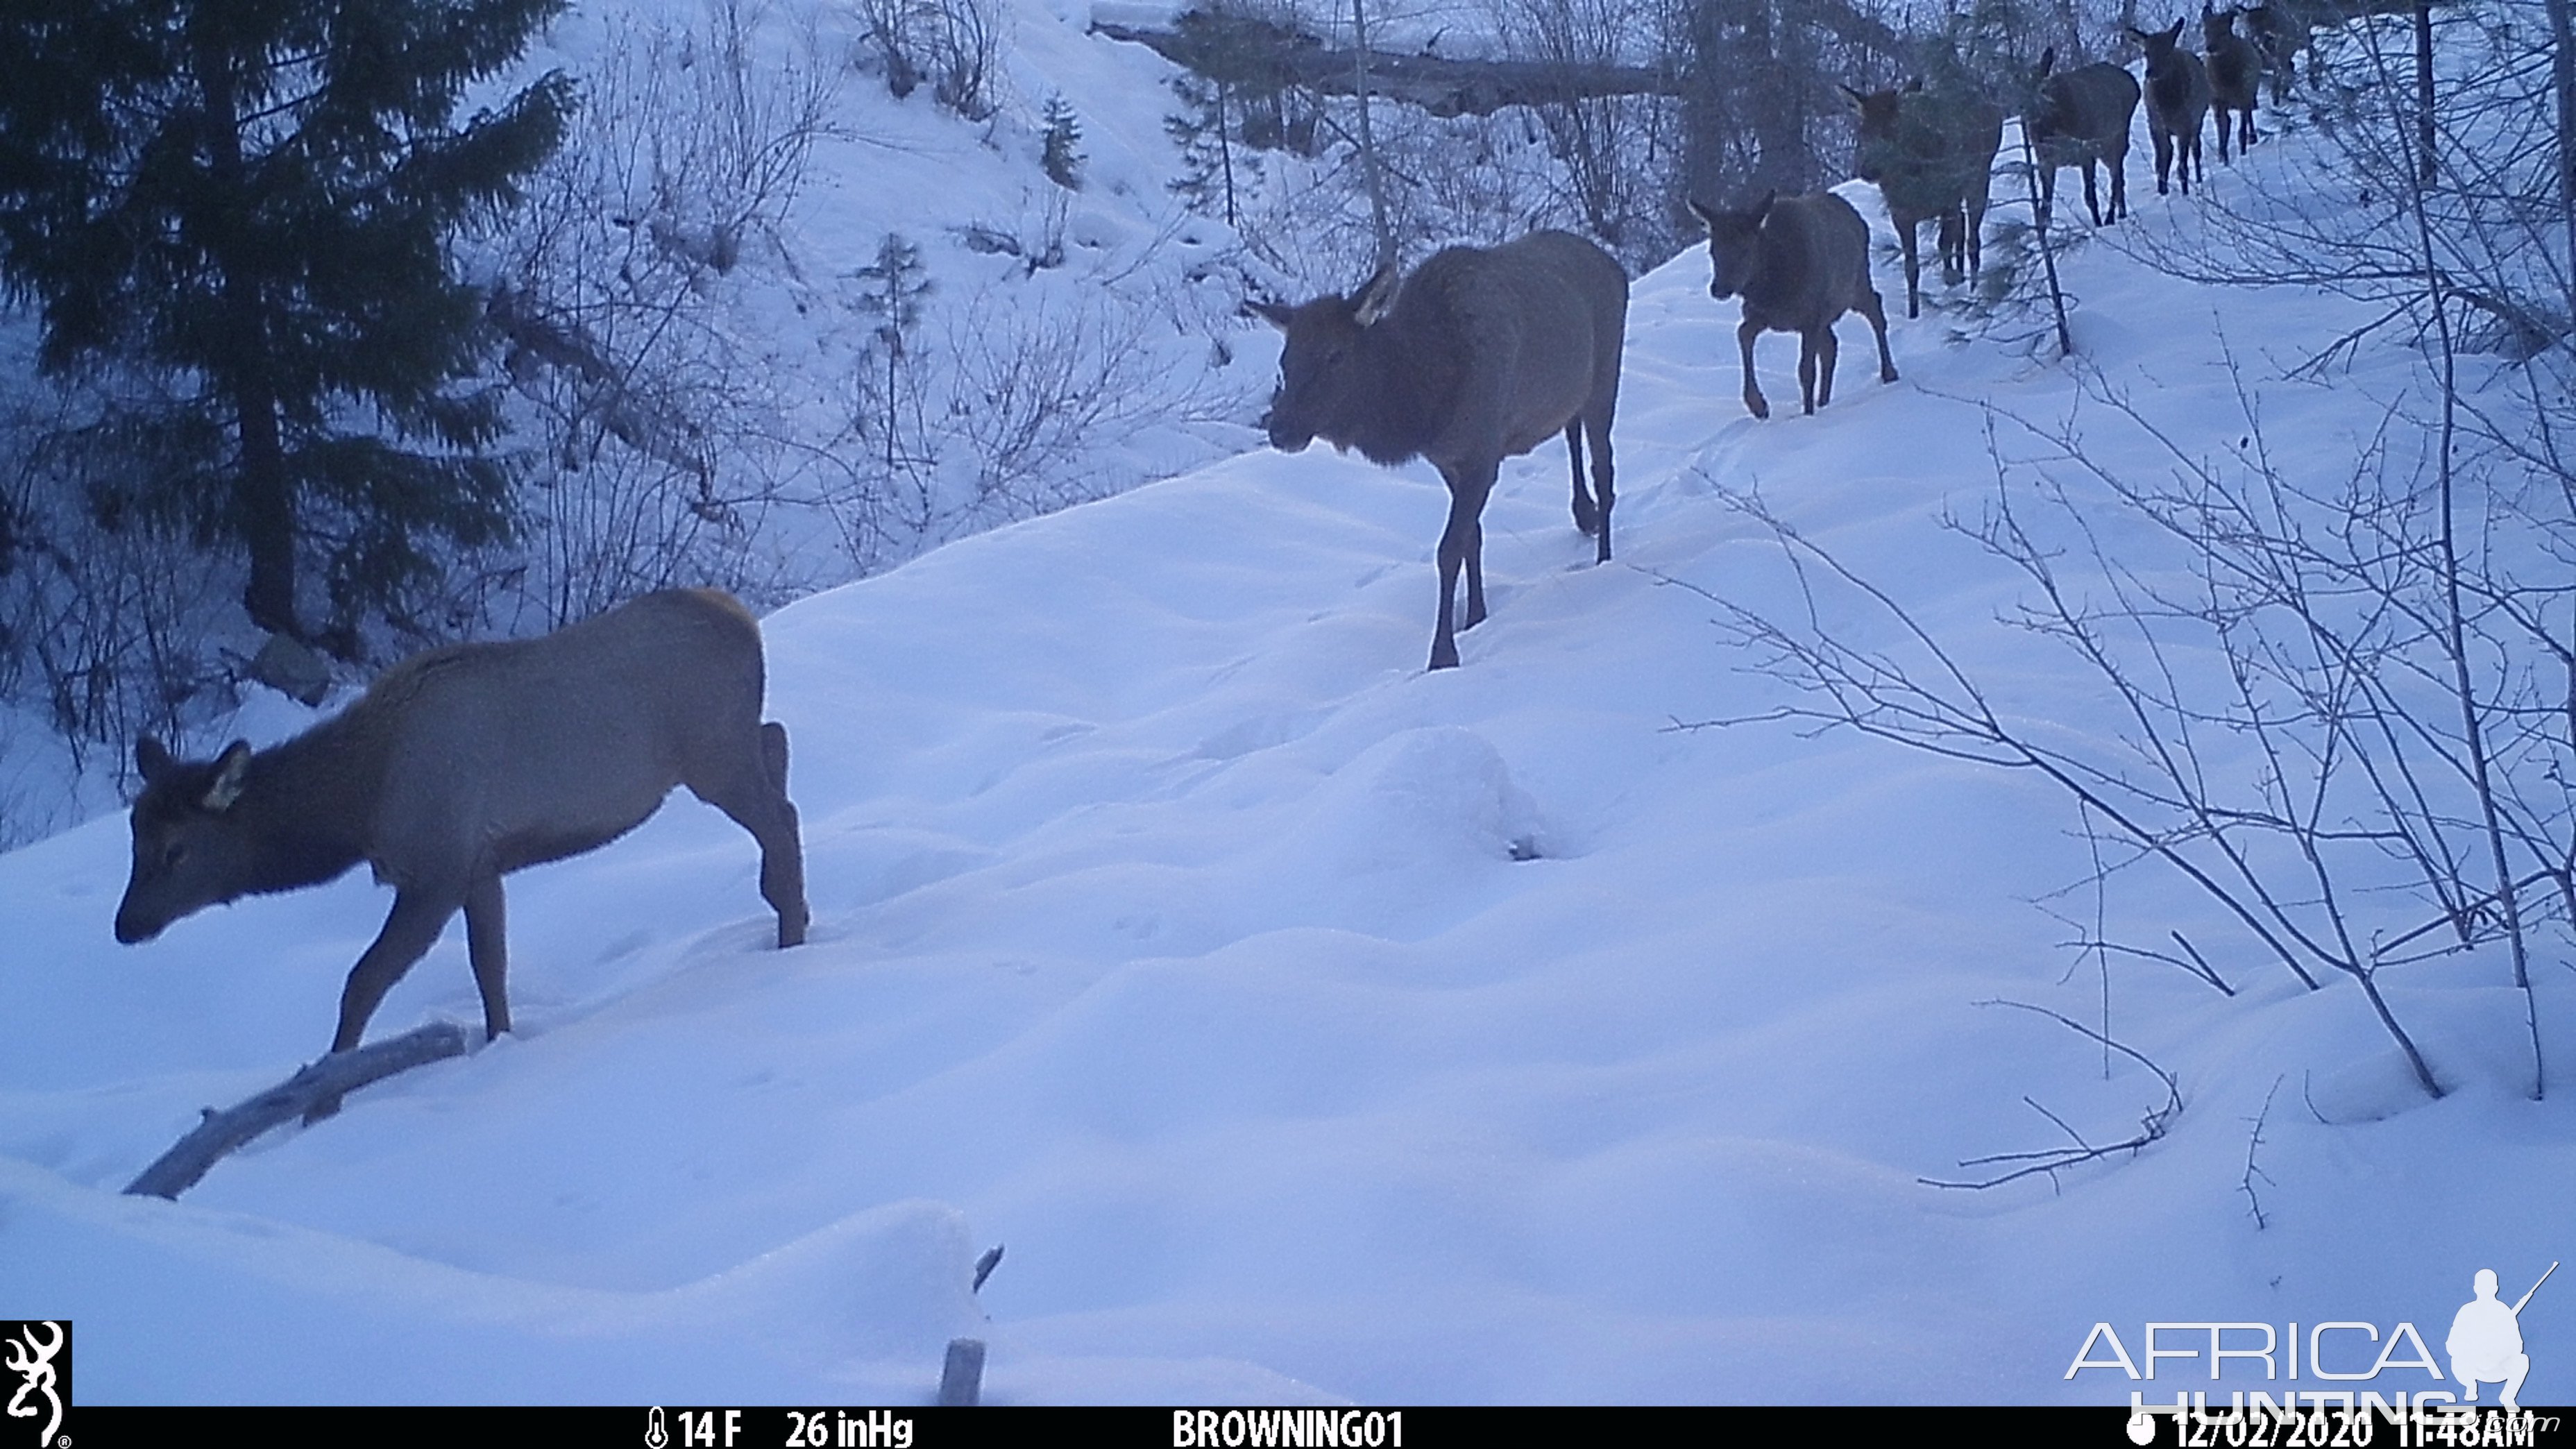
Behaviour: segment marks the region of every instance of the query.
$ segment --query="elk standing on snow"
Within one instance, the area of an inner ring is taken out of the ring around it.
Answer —
[[[2184,22],[2178,19],[2167,31],[2152,33],[2130,28],[2130,33],[2145,47],[2147,64],[2144,94],[2155,158],[2158,194],[2167,194],[2169,170],[2178,174],[2182,194],[2189,196],[2196,166],[2201,166],[2200,180],[2205,180],[2200,129],[2210,105],[2211,91],[2207,73],[2200,57],[2177,47]]]
[[[2217,113],[2217,138],[2223,164],[2230,164],[2231,113],[2234,117],[2238,151],[2247,153],[2258,139],[2254,118],[2263,63],[2253,44],[2233,29],[2238,11],[2214,12],[2204,3],[2202,22],[2207,73],[2213,108]]]

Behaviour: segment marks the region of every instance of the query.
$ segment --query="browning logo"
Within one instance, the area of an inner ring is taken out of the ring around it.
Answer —
[[[40,1449],[55,1449],[70,1442],[60,1433],[71,1393],[70,1325],[66,1322],[40,1321],[0,1321],[0,1385],[6,1385],[11,1376],[19,1381],[5,1403],[5,1413],[12,1420],[42,1420],[34,1444]],[[0,1439],[0,1445],[24,1444],[13,1435]]]

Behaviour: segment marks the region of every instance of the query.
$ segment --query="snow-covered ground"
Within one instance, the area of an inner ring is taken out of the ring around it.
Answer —
[[[2032,670],[2048,653],[1996,623],[2013,581],[1939,516],[1974,513],[1994,485],[1984,407],[2054,423],[2076,396],[2070,370],[1902,313],[1902,278],[1881,258],[1902,382],[1877,383],[1855,318],[1832,407],[1797,417],[1792,341],[1761,344],[1770,422],[1740,407],[1733,327],[1692,252],[1635,283],[1619,429],[1618,560],[1602,568],[1568,521],[1561,451],[1512,462],[1485,521],[1491,620],[1462,638],[1463,668],[1424,674],[1443,492],[1429,469],[1260,452],[946,548],[770,617],[771,714],[790,729],[816,923],[809,945],[773,952],[748,837],[684,795],[633,837],[510,882],[514,1037],[357,1094],[336,1120],[259,1141],[173,1205],[116,1191],[197,1117],[276,1081],[326,1044],[340,982],[390,899],[364,877],[203,914],[136,949],[110,939],[127,838],[108,817],[0,858],[0,1315],[74,1321],[81,1402],[923,1401],[951,1336],[989,1339],[986,1401],[2127,1401],[2118,1370],[2067,1371],[2100,1321],[2143,1363],[2148,1322],[2411,1324],[2435,1352],[2480,1267],[2512,1297],[2569,1250],[2576,1156],[2568,1093],[2528,1100],[2527,1044],[2492,961],[2423,967],[2391,988],[2454,1092],[2426,1102],[2348,983],[2311,993],[2213,924],[2206,904],[2143,875],[2124,910],[2195,927],[2236,998],[2159,965],[2096,966],[2034,902],[2084,875],[2074,813],[2041,783],[1837,733],[1672,727],[1780,704],[1687,584],[1758,608],[1787,609],[1775,544],[1719,493],[1746,490],[1877,580],[1981,667]],[[2191,451],[2234,439],[2233,347],[2279,456],[2350,457],[2420,360],[2378,341],[2321,385],[2267,380],[2355,323],[2352,305],[2303,291],[2214,293],[2090,244],[2066,262],[2090,362]],[[1932,1186],[1970,1158],[2058,1145],[2058,1126],[2116,1141],[2165,1098],[2152,1075],[2013,1001],[2101,1021],[2176,1076],[2185,1110],[2146,1152],[1982,1192]],[[378,1012],[377,1034],[480,1016],[455,928]],[[2531,1403],[2576,1396],[2576,1285],[2550,1284],[2523,1313]],[[2081,680],[2027,673],[2016,686],[2069,730],[2118,728]],[[2566,971],[2538,972],[2545,1049],[2576,1061]],[[2116,467],[2156,460],[2098,407],[2077,424]],[[2223,195],[2307,143],[2288,134],[2212,184]],[[2151,1395],[2207,1387],[2206,1361],[2165,1361]],[[2182,224],[2149,182],[2132,190],[2145,236]],[[2391,1367],[2363,1389],[2457,1390],[2420,1368]],[[978,1295],[970,1264],[994,1242],[1008,1254]],[[2281,1389],[2238,1362],[2219,1389]]]

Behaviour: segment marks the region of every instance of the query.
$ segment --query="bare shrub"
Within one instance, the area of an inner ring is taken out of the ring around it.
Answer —
[[[238,569],[191,546],[191,540],[124,505],[153,459],[100,419],[95,392],[74,390],[27,393],[0,418],[0,450],[10,461],[0,486],[0,667],[0,702],[21,718],[43,721],[68,756],[69,773],[118,777],[137,737],[148,732],[176,738],[209,713],[231,706],[239,655],[226,656],[224,643],[248,650],[256,633],[229,637],[213,632],[208,620],[237,620]],[[19,838],[62,823],[67,802],[50,789],[30,788],[0,823],[0,836]]]
[[[520,553],[472,561],[456,580],[458,616],[489,615],[506,627],[554,627],[650,589],[697,582],[773,598],[784,583],[754,545],[765,516],[789,496],[807,460],[788,444],[780,384],[760,362],[756,341],[735,334],[721,284],[751,247],[777,248],[776,229],[804,186],[814,145],[829,135],[836,81],[809,32],[774,48],[736,0],[717,0],[698,27],[615,22],[576,129],[534,189],[507,243],[490,316],[508,343],[507,368],[542,456],[522,494],[528,533]]]

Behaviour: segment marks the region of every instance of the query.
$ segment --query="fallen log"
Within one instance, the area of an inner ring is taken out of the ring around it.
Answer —
[[[343,1094],[411,1068],[461,1054],[467,1049],[464,1029],[441,1021],[404,1035],[319,1059],[285,1081],[226,1110],[204,1109],[202,1122],[126,1186],[127,1195],[150,1195],[173,1199],[200,1180],[218,1160],[274,1126],[326,1106],[334,1108]]]
[[[1611,64],[1502,59],[1453,59],[1436,55],[1392,53],[1373,49],[1367,59],[1367,83],[1371,95],[1417,106],[1435,116],[1489,115],[1504,107],[1558,104],[1592,97],[1679,94],[1677,77],[1660,68]],[[1142,44],[1197,74],[1259,94],[1297,87],[1332,96],[1354,94],[1358,83],[1355,51],[1327,46],[1320,38],[1263,20],[1190,11],[1165,30],[1096,20],[1091,31],[1112,40]]]

